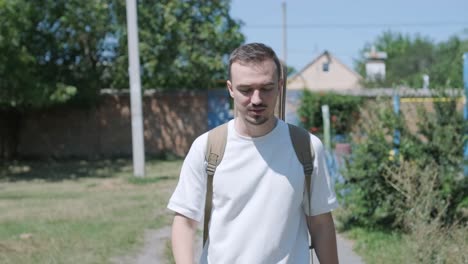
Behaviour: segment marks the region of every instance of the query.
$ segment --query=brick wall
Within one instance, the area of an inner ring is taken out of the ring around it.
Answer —
[[[87,109],[82,109],[65,106],[23,114],[19,120],[19,132],[16,137],[18,142],[16,152],[19,157],[28,158],[93,158],[131,156],[132,147],[131,128],[130,98],[128,93],[114,94],[102,94],[101,102],[97,106]],[[184,156],[195,138],[207,130],[207,96],[205,92],[154,92],[144,96],[143,101],[145,152],[150,155],[160,155],[164,153],[172,153],[178,156]],[[7,113],[1,113],[0,118],[0,147],[2,158],[8,157],[12,151],[13,133],[6,133],[12,131],[12,123]]]

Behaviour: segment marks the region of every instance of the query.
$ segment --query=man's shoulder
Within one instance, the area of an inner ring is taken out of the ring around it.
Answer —
[[[213,128],[212,128],[208,131],[205,133],[211,133],[213,131],[221,129],[223,127],[227,127],[225,128],[229,127],[231,122],[233,122],[233,120],[230,120],[228,121]]]
[[[315,152],[321,152],[323,149],[323,144],[320,138],[315,135],[311,133],[309,133],[310,135],[310,139],[312,144],[313,150],[314,148]]]
[[[193,142],[191,148],[194,149],[204,150],[206,147],[208,139],[208,135],[210,131],[207,131],[197,137]]]
[[[192,148],[195,148],[200,149],[204,151],[205,150],[208,143],[208,138],[209,134],[216,130],[218,130],[223,126],[229,126],[229,123],[233,120],[231,120],[227,122],[211,129],[205,132],[197,137],[192,144]]]
[[[323,147],[323,144],[321,140],[318,136],[315,135],[303,128],[297,125],[287,123],[288,126],[293,126],[299,129],[302,129],[306,131],[309,135],[310,140],[311,144],[311,145],[315,151],[322,151]]]

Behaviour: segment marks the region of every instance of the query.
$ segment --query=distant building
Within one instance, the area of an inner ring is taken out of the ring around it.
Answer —
[[[372,46],[371,50],[370,52],[366,52],[364,55],[366,59],[366,66],[365,64],[366,72],[366,79],[369,81],[385,80],[386,70],[385,60],[387,59],[387,53],[385,52],[380,52],[376,51],[375,46]]]
[[[287,84],[287,90],[300,90],[305,89],[313,91],[336,91],[351,90],[361,88],[360,83],[363,77],[341,62],[328,51],[324,51],[310,63],[295,75],[288,79]]]

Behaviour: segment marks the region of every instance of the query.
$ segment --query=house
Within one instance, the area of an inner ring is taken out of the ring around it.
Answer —
[[[362,77],[357,73],[341,62],[328,51],[325,51],[317,57],[300,71],[287,80],[287,90],[298,90],[307,89],[313,91],[337,91],[358,89],[361,88],[361,83]]]

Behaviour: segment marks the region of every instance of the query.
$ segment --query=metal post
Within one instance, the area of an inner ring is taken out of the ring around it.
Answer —
[[[140,67],[138,43],[137,9],[136,4],[136,0],[126,0],[127,22],[129,67],[130,90],[131,108],[132,143],[133,169],[135,177],[144,177],[145,173],[144,166],[145,168],[144,140],[143,135],[142,108],[141,86],[140,73]]]
[[[331,149],[331,137],[330,132],[331,134],[330,127],[330,117],[329,106],[327,105],[323,105],[321,106],[323,122],[324,132],[324,140],[327,151],[330,151]]]
[[[464,104],[464,126],[463,126],[465,133],[464,152],[463,150],[464,158],[464,175],[468,177],[468,138],[467,140],[468,134],[468,52],[465,52],[463,56],[463,73],[464,93],[465,97]]]
[[[286,96],[287,74],[288,71],[287,66],[286,59],[287,61],[286,48],[286,3],[284,0],[282,4],[283,18],[283,61],[281,64],[282,68],[282,72],[283,86],[281,87],[279,95],[277,101],[275,111],[276,114],[280,119],[285,120],[285,114]]]
[[[396,161],[397,160],[398,160],[399,151],[400,141],[400,131],[397,129],[394,130],[393,147],[393,153]],[[396,92],[393,97],[394,112],[398,117],[400,110],[400,98],[398,94]]]
[[[286,22],[287,24],[286,15],[286,3],[284,0],[282,3],[283,21],[283,62],[286,66],[287,68],[287,29]],[[287,73],[287,70],[286,71]]]

